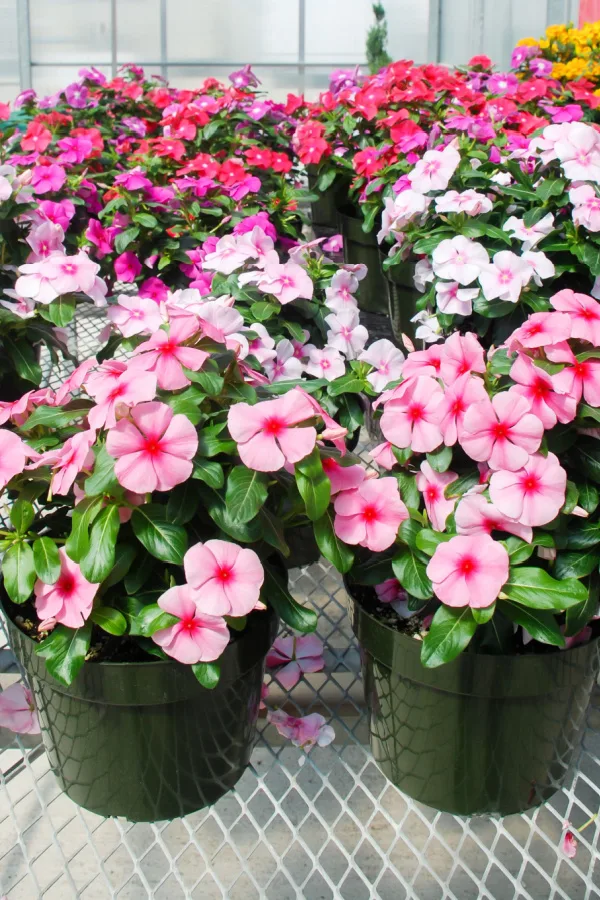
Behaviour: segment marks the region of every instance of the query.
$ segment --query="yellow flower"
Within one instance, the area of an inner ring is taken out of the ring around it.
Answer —
[[[517,46],[538,46],[538,42],[535,38],[531,37],[527,37],[518,41]]]
[[[550,41],[546,40],[543,39],[539,41],[539,47],[542,49],[548,49],[550,45]]]

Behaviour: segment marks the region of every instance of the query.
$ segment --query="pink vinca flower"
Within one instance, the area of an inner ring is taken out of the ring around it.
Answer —
[[[358,309],[347,309],[339,313],[327,315],[325,321],[329,327],[327,334],[327,343],[344,354],[349,359],[356,359],[362,351],[368,338],[367,328],[360,324],[360,319]]]
[[[568,314],[556,312],[543,312],[531,314],[524,323],[512,333],[506,343],[509,350],[521,348],[532,349],[560,343],[571,337],[572,322]]]
[[[225,615],[235,617],[245,616],[257,606],[264,577],[264,570],[257,554],[252,550],[227,541],[219,540],[210,540],[204,543],[197,543],[186,552],[184,559],[184,567],[187,583],[193,591],[194,598],[199,610],[208,615]]]
[[[84,468],[92,469],[94,461],[94,455],[91,449],[96,439],[96,432],[92,429],[74,435],[66,441],[62,448],[58,452],[51,451],[43,456],[39,462],[43,465],[47,456],[53,468],[53,475],[50,488],[55,495],[67,495],[79,473]]]
[[[526,464],[530,455],[539,448],[544,430],[543,422],[530,412],[530,407],[526,399],[510,392],[503,392],[488,400],[482,401],[470,407],[465,414],[460,442],[464,450],[472,459],[482,462],[487,462],[491,469],[500,470],[516,471]]]
[[[584,184],[569,191],[569,198],[574,207],[572,214],[575,225],[581,225],[591,232],[596,232],[600,231],[600,199],[591,184]]]
[[[264,276],[257,285],[263,293],[273,294],[283,306],[299,298],[312,300],[314,286],[312,280],[304,268],[293,262],[283,264],[276,262],[268,262],[264,269]]]
[[[358,359],[370,364],[375,369],[366,377],[375,391],[380,392],[384,390],[390,382],[398,380],[401,376],[404,359],[404,355],[389,339],[380,339],[373,343],[359,355]]]
[[[503,230],[510,232],[512,237],[522,241],[522,250],[525,252],[530,250],[534,247],[554,229],[554,217],[552,213],[549,213],[540,220],[531,226],[525,226],[524,221],[513,216],[509,217],[503,226]]]
[[[472,405],[487,400],[488,395],[482,380],[467,373],[454,380],[445,390],[443,399],[438,409],[439,422],[443,437],[443,441],[446,446],[453,446],[458,440],[460,441],[464,432],[464,418],[467,411]]]
[[[142,266],[135,254],[130,251],[126,251],[118,256],[114,264],[115,273],[119,281],[127,283],[134,282],[142,270]]]
[[[472,301],[479,296],[479,288],[460,288],[458,282],[444,282],[440,281],[435,285],[436,297],[436,306],[442,312],[449,315],[458,315],[467,316],[472,313]]]
[[[484,373],[486,369],[484,351],[475,333],[469,332],[463,335],[455,331],[446,341],[443,348],[443,353],[441,357],[440,370],[441,379],[446,386],[467,373]]]
[[[157,304],[153,299],[137,296],[119,295],[117,299],[117,305],[110,308],[107,312],[107,316],[124,337],[128,338],[138,334],[148,333],[152,334],[158,331],[163,323],[163,317]]]
[[[321,349],[313,346],[308,355],[308,360],[305,366],[305,370],[308,374],[331,381],[345,374],[345,362],[339,351],[332,347],[325,347]]]
[[[316,444],[317,432],[313,426],[297,428],[293,427],[314,418],[315,413],[312,404],[302,391],[295,388],[283,396],[274,400],[260,402],[252,406],[246,403],[237,403],[230,408],[228,415],[229,432],[238,445],[238,452],[243,463],[255,471],[274,472],[282,468],[286,462],[294,465],[310,453]]]
[[[525,525],[540,526],[549,523],[557,516],[565,501],[566,481],[566,473],[553,453],[544,456],[540,454],[532,455],[524,467],[515,472],[505,471],[494,472],[490,480],[490,496],[492,501],[499,510],[507,516]]]
[[[4,689],[0,695],[0,726],[19,734],[39,734],[41,730],[33,698],[32,692],[22,683],[14,683]]]
[[[358,544],[376,552],[384,550],[394,543],[400,523],[408,518],[408,512],[400,497],[397,480],[389,476],[377,479],[364,480],[357,488],[339,493],[336,498],[334,506],[336,514],[334,525],[335,532],[341,540],[353,545]]]
[[[281,339],[276,346],[276,354],[273,358],[266,360],[263,364],[264,370],[270,382],[286,381],[300,379],[302,375],[302,362],[295,356],[293,344],[287,339]]]
[[[106,446],[108,453],[117,459],[115,473],[120,485],[136,493],[144,493],[156,490],[167,491],[190,478],[193,467],[192,460],[198,448],[198,438],[196,430],[184,414],[175,414],[167,404],[153,401],[140,403],[131,410],[131,419],[121,419],[114,428],[109,430]]]
[[[381,422],[381,429],[385,438],[399,448],[411,448],[416,452],[430,452],[440,445],[442,438],[439,422],[439,408],[443,398],[443,392],[437,381],[427,376],[420,376],[400,385],[393,398],[386,402]]]
[[[92,610],[93,601],[98,589],[99,585],[88,582],[81,572],[78,564],[74,562],[68,557],[64,548],[60,548],[59,552],[61,567],[59,578],[54,584],[48,585],[38,579],[35,584],[34,588],[36,612],[41,620],[54,618],[57,622],[72,628],[77,628],[82,626],[88,618]]]
[[[457,479],[458,475],[454,472],[436,473],[427,461],[422,461],[420,471],[416,476],[416,485],[423,495],[428,516],[434,530],[441,532],[445,530],[447,517],[453,512],[457,499],[446,499],[444,494],[446,487]]]
[[[335,738],[335,733],[332,727],[326,724],[325,718],[317,712],[301,718],[292,717],[281,710],[276,710],[267,712],[267,720],[275,726],[280,735],[292,741],[293,745],[308,751],[315,745],[322,747],[329,745]]]
[[[470,536],[457,536],[438,545],[427,567],[427,574],[432,583],[435,594],[445,604],[452,607],[469,606],[473,608],[484,608],[490,606],[496,599],[509,574],[509,557],[506,549],[501,543],[494,541],[487,533]]]
[[[556,390],[569,395],[576,403],[580,402],[582,395],[587,404],[593,407],[600,407],[600,361],[595,359],[579,360],[573,357],[573,364],[567,366],[555,375],[553,380]]]
[[[170,656],[183,664],[192,665],[202,662],[209,662],[219,658],[229,643],[229,633],[225,620],[221,617],[207,615],[199,611],[194,598],[194,591],[187,585],[172,587],[158,598],[158,604],[164,611],[178,618],[180,622],[157,631],[152,636],[153,641],[157,644]]]
[[[330,481],[332,496],[341,491],[350,490],[357,487],[365,480],[366,472],[364,468],[358,464],[346,466],[341,465],[337,460],[332,457],[323,457],[322,462],[323,469]]]
[[[572,181],[585,181],[600,182],[600,136],[594,128],[582,122],[573,122],[564,125],[562,134],[554,147],[555,154],[560,161],[565,176]]]
[[[91,427],[97,429],[104,427],[109,429],[115,427],[118,415],[122,417],[127,415],[130,408],[140,403],[153,400],[156,394],[157,386],[156,374],[149,372],[143,372],[131,368],[125,370],[117,379],[106,379],[104,386],[100,386],[95,393],[96,405],[88,412],[88,420]]]
[[[575,858],[577,853],[578,843],[572,830],[567,830],[565,833],[562,844],[562,849],[564,854],[571,859]]]
[[[4,429],[0,429],[0,489],[3,489],[12,478],[23,471],[26,463],[27,458],[30,454],[27,446],[18,435]]]
[[[577,403],[576,399],[568,393],[564,393],[556,379],[556,375],[552,376],[540,367],[535,365],[534,361],[524,354],[519,353],[510,370],[510,376],[516,384],[510,388],[509,393],[518,394],[526,399],[529,405],[531,413],[542,422],[544,429],[548,430],[554,427],[558,421],[564,424],[571,422],[575,418]]]
[[[492,261],[479,275],[479,280],[486,300],[500,299],[514,303],[518,301],[523,287],[531,276],[530,267],[526,261],[509,250],[496,252]]]
[[[338,313],[346,309],[355,309],[358,303],[353,295],[358,289],[358,279],[350,272],[341,268],[334,275],[331,280],[330,287],[326,288],[325,295],[326,295],[325,306],[332,311]]]
[[[565,288],[550,298],[550,303],[556,310],[568,313],[571,319],[571,337],[587,341],[596,346],[600,346],[600,303],[592,297]]]
[[[278,669],[276,676],[277,680],[284,689],[288,691],[292,689],[300,679],[303,673],[312,673],[322,671],[325,664],[323,656],[323,643],[315,634],[298,637],[285,637],[281,636],[277,638],[267,656],[266,661],[267,666]]]
[[[446,239],[440,242],[433,252],[432,257],[432,265],[434,274],[439,278],[455,281],[464,286],[469,284],[476,280],[482,271],[489,263],[489,256],[484,246],[461,235],[459,235],[451,239]]]
[[[188,386],[190,382],[183,370],[184,366],[193,371],[199,371],[210,355],[204,351],[193,347],[186,346],[185,342],[198,332],[198,323],[194,316],[187,316],[170,322],[168,333],[160,329],[147,341],[139,345],[131,367],[144,369],[155,373],[159,387],[165,390],[175,390]]]
[[[455,512],[456,529],[460,534],[471,535],[483,533],[490,534],[493,530],[511,533],[528,542],[532,540],[532,530],[530,526],[524,525],[506,516],[482,495],[478,493],[466,494],[460,501]]]
[[[451,143],[441,151],[437,150],[429,150],[424,154],[422,159],[417,162],[414,169],[407,175],[413,190],[424,194],[434,190],[445,190],[452,176],[460,162],[460,154]]]
[[[233,235],[227,235],[218,240],[214,251],[207,254],[202,262],[203,269],[215,271],[228,275],[232,273],[243,265],[247,259],[256,256],[255,248],[248,243]]]

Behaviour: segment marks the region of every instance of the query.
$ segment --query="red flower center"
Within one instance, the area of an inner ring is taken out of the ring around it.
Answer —
[[[368,505],[363,508],[362,517],[365,522],[372,522],[376,520],[378,516],[377,510],[374,506]]]
[[[284,423],[280,420],[276,418],[270,418],[265,421],[263,428],[264,432],[267,434],[275,437],[281,434],[285,427]]]
[[[413,422],[417,422],[423,419],[424,415],[424,409],[421,404],[413,403],[408,408],[408,415],[409,419]]]
[[[438,500],[440,495],[439,487],[435,485],[430,485],[426,488],[425,495],[428,500],[432,502]]]
[[[536,378],[532,386],[533,395],[537,398],[543,398],[547,396],[550,392],[550,387],[544,380],[540,378]]]
[[[527,493],[531,492],[535,492],[539,489],[540,483],[538,477],[532,474],[527,476],[522,483],[523,488]]]
[[[169,340],[160,346],[160,350],[161,354],[167,356],[173,356],[179,346],[174,342]]]
[[[459,562],[458,568],[459,572],[463,575],[468,576],[472,574],[477,571],[477,561],[473,557],[469,556],[464,556]]]
[[[57,583],[58,590],[63,594],[70,595],[74,591],[75,585],[75,579],[72,573],[68,572],[63,572],[60,576]]]
[[[220,566],[217,572],[217,577],[220,581],[224,583],[228,582],[231,578],[233,573],[231,567],[225,566]]]
[[[152,456],[159,454],[162,450],[161,446],[160,439],[154,438],[147,438],[145,442],[145,446],[144,448],[146,453]]]
[[[494,425],[492,429],[492,433],[493,437],[497,440],[507,440],[509,428],[502,422],[499,422]]]

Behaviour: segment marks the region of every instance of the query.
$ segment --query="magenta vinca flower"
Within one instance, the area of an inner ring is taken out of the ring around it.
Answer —
[[[108,453],[117,459],[114,472],[120,484],[127,489],[141,494],[156,490],[167,491],[189,478],[193,468],[192,460],[198,448],[198,438],[196,430],[184,414],[175,414],[167,404],[153,401],[140,403],[131,410],[130,419],[121,419],[114,428],[109,430],[106,446]]]
[[[221,617],[210,616],[199,611],[194,598],[194,591],[187,585],[171,587],[157,601],[159,606],[166,612],[178,618],[179,622],[164,629],[158,630],[152,635],[152,639],[171,657],[184,664],[192,665],[202,662],[209,662],[219,658],[229,643],[229,633],[225,620]]]
[[[285,690],[289,691],[296,685],[303,673],[312,673],[321,671],[324,667],[323,648],[323,642],[314,634],[297,637],[289,636],[285,637],[281,636],[277,638],[267,656],[266,661],[267,666],[278,669],[276,676],[277,680]]]
[[[100,585],[89,582],[83,575],[78,564],[74,562],[68,557],[64,548],[60,548],[59,552],[61,567],[58,580],[53,584],[47,585],[39,579],[35,582],[34,590],[36,611],[41,621],[53,618],[58,622],[72,628],[80,628],[88,618],[92,609],[93,600]]]
[[[260,592],[264,579],[264,570],[257,554],[251,548],[243,548],[229,541],[211,540],[204,543],[197,543],[186,552],[184,559],[184,568],[187,581],[199,610],[208,615],[226,615],[234,617],[245,616],[255,608],[259,600]]]
[[[313,418],[315,414],[312,404],[303,392],[296,388],[283,396],[274,400],[260,402],[252,406],[246,403],[237,403],[230,408],[228,415],[229,432],[238,445],[238,452],[243,463],[248,467],[257,471],[270,472],[278,471],[287,463],[294,464],[310,454],[316,444],[317,430],[312,426],[298,428],[294,427]]]
[[[23,683],[14,683],[4,689],[0,695],[0,726],[19,734],[39,734],[41,730],[31,691]]]
[[[427,574],[432,583],[435,594],[444,604],[454,607],[470,606],[474,608],[483,608],[491,605],[496,599],[509,574],[509,559],[508,552],[502,544],[493,540],[487,533],[470,536],[457,536],[438,545],[427,567]]]
[[[400,523],[409,517],[408,511],[400,496],[396,478],[384,477],[382,478],[365,480],[354,489],[340,492],[336,497],[334,506],[336,515],[334,523],[335,534],[348,544],[358,544],[376,552],[384,550],[394,543]]]
[[[552,521],[558,514],[565,501],[566,481],[566,473],[553,453],[547,455],[533,454],[524,467],[515,472],[505,471],[493,472],[490,481],[490,497],[497,508],[508,517],[525,525],[540,526]]]
[[[482,462],[487,462],[491,469],[515,471],[526,464],[530,456],[539,448],[545,428],[540,420],[530,412],[530,406],[526,399],[510,392],[506,391],[471,406],[465,414],[460,442],[464,450],[472,459]]]

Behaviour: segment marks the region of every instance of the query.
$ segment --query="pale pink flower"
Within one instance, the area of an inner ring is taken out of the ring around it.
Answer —
[[[331,314],[325,317],[325,321],[330,329],[327,333],[327,340],[328,344],[346,355],[347,359],[356,359],[363,349],[368,339],[368,333],[366,328],[360,324],[358,309],[347,309],[337,314]]]
[[[577,853],[578,843],[573,832],[568,829],[565,833],[562,844],[562,849],[564,854],[571,859],[575,858]]]
[[[39,462],[40,465],[51,463],[53,470],[53,475],[50,488],[55,495],[67,495],[79,473],[84,468],[92,469],[94,461],[94,455],[91,449],[96,439],[96,434],[94,430],[87,430],[76,434],[67,440],[61,449],[57,451],[52,450],[42,456]]]
[[[228,426],[231,436],[238,445],[238,452],[243,463],[251,469],[268,472],[277,471],[283,467],[286,462],[293,464],[298,462],[310,453],[316,444],[317,432],[313,426],[298,428],[293,427],[312,418],[315,414],[311,402],[303,392],[296,388],[283,396],[273,400],[260,402],[252,406],[242,402],[231,406],[228,415]]]
[[[339,269],[332,278],[330,285],[325,292],[326,299],[325,306],[333,312],[340,312],[345,309],[355,309],[357,306],[357,302],[353,294],[357,291],[359,282],[357,278],[350,272],[344,269]]]
[[[446,341],[441,359],[440,373],[443,383],[448,384],[468,373],[484,373],[486,368],[484,351],[476,335],[472,332],[467,332],[464,336],[455,331]]]
[[[572,324],[571,336],[591,343],[595,346],[600,346],[600,303],[591,296],[575,292],[570,289],[563,289],[550,298],[550,303],[556,310],[568,313]]]
[[[486,250],[482,245],[463,236],[459,235],[453,238],[442,240],[434,250],[432,256],[432,262],[433,272],[437,277],[457,282],[461,285],[468,285],[478,278],[480,274],[489,263],[489,256]]]
[[[403,376],[405,380],[421,375],[426,376],[437,377],[440,375],[442,362],[446,354],[445,344],[436,344],[424,350],[410,352],[405,361],[403,367]]]
[[[30,262],[35,262],[48,257],[54,253],[59,253],[64,254],[64,232],[61,226],[48,221],[44,221],[36,227],[32,227],[26,238],[26,240],[32,249],[34,258],[29,257]]]
[[[247,344],[246,338],[239,334],[243,327],[243,318],[239,312],[232,308],[234,298],[220,297],[217,301],[204,301],[196,311],[203,333],[214,340],[225,345],[236,352],[236,348],[242,343]]]
[[[221,617],[207,615],[199,610],[194,598],[194,591],[187,585],[172,587],[159,597],[158,604],[163,610],[179,619],[178,623],[157,631],[152,635],[152,639],[171,657],[184,664],[192,665],[202,662],[209,662],[219,658],[229,643],[229,633],[225,620]]]
[[[532,530],[530,526],[522,524],[506,516],[490,502],[480,494],[466,494],[458,503],[455,513],[456,529],[460,534],[469,535],[484,533],[490,534],[494,530],[511,533],[528,542],[532,541]]]
[[[591,185],[584,184],[574,188],[569,191],[569,198],[574,207],[572,214],[573,220],[576,225],[581,225],[591,232],[596,232],[600,231],[600,199]]]
[[[416,476],[416,485],[423,495],[428,516],[434,530],[441,532],[445,530],[447,517],[453,512],[457,499],[446,499],[444,494],[446,487],[458,478],[457,474],[449,471],[442,473],[436,473],[427,461],[422,461],[420,471]]]
[[[0,400],[0,425],[3,425],[10,420],[15,424],[19,425],[23,423],[34,408],[34,404],[32,399],[33,391],[28,391],[21,397],[14,401],[4,401]]]
[[[574,358],[572,365],[568,365],[553,376],[553,381],[556,390],[573,398],[577,404],[581,401],[582,395],[587,404],[594,407],[600,407],[600,360],[590,359],[579,361]]]
[[[552,213],[548,213],[541,219],[531,226],[526,226],[523,220],[513,216],[509,217],[503,226],[503,230],[511,233],[511,237],[515,238],[523,242],[522,247],[522,251],[529,251],[534,247],[554,229],[554,217]]]
[[[260,268],[267,262],[274,250],[274,240],[259,226],[255,226],[251,231],[243,233],[238,245],[240,252],[247,250],[250,258],[257,259],[257,264]]]
[[[435,284],[436,296],[436,305],[441,312],[448,314],[467,316],[472,313],[472,302],[480,293],[478,288],[466,288],[460,289],[458,282],[444,282],[440,281]]]
[[[137,346],[131,368],[139,368],[155,373],[160,388],[167,390],[175,390],[189,385],[190,381],[183,371],[183,366],[195,372],[200,370],[210,354],[193,347],[186,346],[185,342],[198,333],[198,322],[194,317],[190,316],[171,321],[168,332],[161,329],[151,336],[149,340]]]
[[[281,636],[276,639],[266,658],[266,665],[271,668],[277,668],[276,678],[280,685],[287,691],[291,690],[300,679],[303,673],[314,673],[323,670],[325,664],[323,656],[323,643],[314,633],[299,637]]]
[[[437,411],[440,427],[443,437],[443,441],[446,446],[453,446],[458,440],[460,441],[464,431],[464,418],[467,411],[473,404],[487,400],[488,394],[481,379],[473,377],[469,372],[459,377],[446,387],[443,399]]]
[[[15,476],[23,472],[26,463],[27,457],[31,455],[28,447],[19,436],[10,431],[4,429],[0,429],[0,489],[3,489],[10,480]]]
[[[57,253],[50,256],[41,263],[44,277],[49,279],[58,296],[79,291],[87,293],[93,288],[96,276],[100,267],[84,251],[80,252],[73,256]]]
[[[541,251],[536,252],[529,250],[522,253],[521,259],[529,265],[529,277],[525,282],[526,285],[532,277],[537,287],[542,286],[543,280],[554,277],[556,273],[554,263]]]
[[[424,193],[434,190],[445,190],[461,159],[460,152],[451,143],[442,150],[428,150],[416,164],[413,170],[408,174],[408,178],[411,183],[413,190]]]
[[[486,300],[500,299],[514,303],[518,301],[524,284],[529,280],[531,274],[529,264],[511,251],[498,251],[494,256],[493,261],[480,272],[479,279]]]
[[[540,419],[530,412],[530,406],[526,399],[508,391],[495,395],[492,399],[479,402],[470,407],[465,414],[460,442],[461,446],[472,459],[486,463],[494,470],[507,470],[513,472],[521,468],[527,463],[529,456],[539,448],[544,432],[544,427]]]
[[[574,397],[564,393],[556,381],[556,375],[552,376],[538,366],[525,354],[519,353],[510,370],[510,376],[516,384],[510,388],[509,393],[519,394],[527,400],[531,412],[542,422],[544,429],[548,430],[554,427],[559,420],[563,425],[575,419],[577,402]]]
[[[159,330],[163,322],[159,306],[154,300],[138,296],[118,295],[117,300],[117,305],[110,308],[107,312],[107,317],[118,329],[123,336],[128,338],[138,334],[147,333],[153,334]]]
[[[273,358],[266,360],[263,364],[264,370],[270,382],[286,381],[290,380],[301,379],[303,368],[301,361],[294,355],[294,348],[290,340],[286,339],[281,339],[276,346],[276,354]]]
[[[253,246],[234,235],[227,235],[218,240],[214,251],[207,254],[202,262],[202,268],[206,270],[212,270],[228,275],[232,273],[243,265],[248,259],[257,255]]]
[[[235,617],[245,616],[256,607],[264,580],[264,571],[258,555],[252,550],[224,540],[210,540],[204,543],[197,543],[186,552],[184,559],[184,568],[187,582],[193,593],[193,597],[200,611],[209,615],[225,615]]]
[[[293,745],[308,751],[315,745],[322,747],[329,745],[335,738],[335,733],[332,727],[326,724],[325,718],[316,712],[301,718],[292,717],[281,710],[275,710],[267,712],[267,721],[275,726],[280,735],[291,740]]]
[[[400,523],[408,518],[408,512],[400,497],[397,480],[390,476],[377,479],[364,480],[356,489],[340,492],[336,497],[334,505],[336,515],[334,525],[335,534],[348,544],[358,544],[376,552],[387,549],[394,543]]]
[[[54,584],[48,585],[38,579],[34,585],[35,606],[38,617],[43,620],[53,617],[58,622],[71,628],[77,628],[82,626],[88,618],[92,610],[93,601],[98,589],[98,584],[90,583],[82,574],[78,564],[74,562],[68,557],[64,548],[59,548],[59,553],[61,568],[59,578]]]
[[[157,379],[154,373],[141,371],[130,368],[125,370],[115,379],[106,379],[103,387],[101,383],[96,390],[95,397],[97,405],[88,412],[88,420],[91,427],[97,429],[104,427],[109,429],[115,427],[117,420],[117,416],[122,417],[128,414],[130,408],[142,402],[154,400],[157,388]]]
[[[460,192],[454,190],[448,191],[443,195],[436,198],[435,203],[437,212],[453,212],[458,213],[463,212],[470,216],[480,215],[491,211],[493,205],[491,200],[485,195],[471,189]]]
[[[275,354],[274,348],[275,346],[275,341],[269,334],[265,326],[260,323],[253,323],[252,326],[248,326],[247,330],[254,333],[256,337],[250,340],[248,344],[248,352],[257,359],[259,363],[263,364],[267,361],[271,360]],[[297,355],[294,347],[294,355]]]
[[[469,606],[473,608],[484,608],[490,606],[496,599],[509,574],[509,557],[506,549],[501,543],[494,541],[487,533],[468,536],[457,536],[438,545],[427,567],[427,574],[432,583],[435,594],[445,604],[452,607]]]
[[[309,351],[308,360],[305,366],[305,370],[308,374],[331,381],[345,374],[345,362],[339,351],[333,347],[326,346],[322,349],[314,347]]]
[[[290,261],[284,264],[273,262],[267,263],[264,270],[264,276],[258,284],[259,290],[272,295],[276,297],[282,305],[289,303],[297,299],[312,299],[314,287],[312,279],[303,267]]]
[[[381,422],[381,429],[385,438],[399,448],[410,448],[415,452],[431,452],[443,441],[439,421],[439,407],[443,397],[442,389],[435,379],[425,376],[419,376],[402,384],[394,398],[386,402]]]
[[[433,281],[435,277],[431,264],[428,258],[418,260],[416,264],[414,270],[413,282],[415,287],[419,292],[424,293],[427,289],[427,284]]]
[[[377,239],[380,244],[391,233],[400,232],[402,228],[417,216],[422,215],[427,209],[432,200],[425,196],[423,192],[412,189],[407,189],[394,197],[385,199],[382,217],[382,227],[377,235]]]
[[[332,496],[341,491],[349,490],[357,487],[365,480],[366,472],[361,465],[342,466],[334,457],[324,456],[322,460],[323,469],[330,481]]]
[[[122,486],[136,493],[144,493],[156,490],[167,491],[190,477],[193,467],[192,460],[198,448],[198,438],[196,430],[184,414],[174,414],[170,407],[163,403],[153,401],[140,403],[130,411],[131,419],[122,419],[108,433],[106,447],[109,454],[117,459],[115,470],[116,477]]]
[[[380,467],[388,471],[389,471],[393,468],[397,461],[394,455],[392,445],[389,441],[385,441],[369,451],[369,455],[374,462]]]
[[[553,453],[549,453],[546,457],[540,454],[532,455],[524,467],[515,472],[503,471],[494,472],[490,480],[490,496],[492,501],[505,515],[526,525],[539,526],[549,523],[557,516],[565,501],[566,481],[566,473]]]
[[[384,390],[390,382],[398,380],[401,376],[404,359],[404,354],[389,340],[384,338],[374,342],[359,355],[358,359],[370,364],[375,369],[366,377],[375,391],[380,392]]]
[[[511,334],[505,345],[511,350],[521,347],[531,349],[560,343],[571,337],[572,321],[568,313],[548,312],[532,313],[525,322]]]
[[[562,135],[554,146],[554,151],[560,162],[565,176],[572,181],[585,181],[600,182],[600,136],[594,128],[581,122],[567,123]]]
[[[45,260],[39,262],[21,265],[18,270],[20,274],[15,283],[15,291],[19,298],[30,299],[46,306],[59,296],[49,278],[45,276],[43,267]]]
[[[0,726],[19,734],[39,734],[41,730],[34,702],[32,693],[27,686],[21,683],[14,683],[4,689],[0,695]]]

